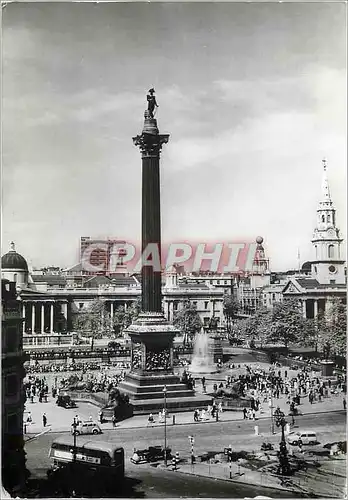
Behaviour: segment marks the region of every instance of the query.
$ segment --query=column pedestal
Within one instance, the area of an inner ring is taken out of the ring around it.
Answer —
[[[178,331],[165,318],[162,313],[147,312],[140,314],[136,320],[126,331],[131,339],[131,371],[119,385],[120,391],[127,394],[133,407],[134,414],[149,413],[163,408],[163,390],[166,385],[167,408],[178,411],[190,408],[194,408],[211,404],[212,398],[208,396],[195,396],[194,390],[188,388],[173,371],[173,340]]]

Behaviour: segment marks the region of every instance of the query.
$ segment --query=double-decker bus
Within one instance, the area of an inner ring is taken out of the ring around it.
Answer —
[[[66,435],[57,438],[52,442],[49,455],[52,461],[52,465],[48,475],[60,482],[66,480],[70,482],[87,486],[87,482],[96,486],[96,483],[114,487],[118,485],[123,481],[125,473],[125,466],[124,451],[123,447],[109,442],[87,439],[83,437],[71,436]]]

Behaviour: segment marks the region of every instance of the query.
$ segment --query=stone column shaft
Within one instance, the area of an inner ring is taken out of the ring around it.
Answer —
[[[303,299],[302,304],[303,318],[306,318],[306,301],[307,300]]]
[[[314,317],[315,319],[318,315],[318,300],[316,299],[314,299]]]
[[[45,328],[45,320],[44,322],[45,318],[45,305],[43,302],[41,305],[41,333],[44,333],[45,331],[44,326]]]
[[[150,246],[148,245],[154,245],[154,251],[160,252],[161,247],[160,212],[160,185],[159,162],[159,156],[155,157],[143,157],[142,162],[143,167],[142,180],[142,252]],[[144,311],[161,312],[161,272],[154,270],[152,266],[142,266],[142,303]]]
[[[31,321],[32,319],[31,323],[32,323],[31,329],[33,334],[35,331],[35,303],[32,303],[32,316]]]
[[[52,302],[50,305],[50,333],[53,333],[54,329],[54,305]]]
[[[152,252],[152,261],[153,265],[142,265],[142,310],[145,312],[162,312],[161,281],[161,268],[160,264],[161,250],[161,228],[160,205],[160,177],[159,162],[162,145],[168,142],[170,135],[160,135],[157,126],[157,122],[151,111],[146,110],[144,116],[145,119],[142,134],[133,138],[134,144],[140,147],[142,158],[142,254],[146,249]],[[151,260],[151,254],[146,253],[145,260]]]

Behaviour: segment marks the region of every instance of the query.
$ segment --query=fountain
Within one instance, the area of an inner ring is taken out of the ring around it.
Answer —
[[[209,374],[218,372],[217,366],[214,360],[213,350],[211,344],[208,334],[202,329],[196,336],[191,364],[189,369],[190,373],[195,374]]]

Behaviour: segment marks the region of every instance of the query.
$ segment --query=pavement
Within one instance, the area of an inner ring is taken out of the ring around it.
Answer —
[[[73,419],[77,414],[81,420],[98,420],[99,407],[89,402],[79,402],[77,408],[73,409],[67,409],[58,407],[52,397],[48,397],[47,403],[34,402],[27,401],[25,407],[25,418],[30,410],[33,422],[25,424],[25,437],[28,439],[46,432],[65,432],[70,430]],[[343,411],[343,393],[341,394],[334,394],[323,398],[321,402],[317,402],[310,404],[307,397],[301,398],[301,404],[298,408],[302,415],[306,415],[337,411]],[[116,428],[120,429],[158,427],[164,426],[164,421],[159,419],[159,414],[154,414],[154,424],[148,424],[148,415],[138,415],[117,423]],[[170,413],[167,419],[166,425],[185,425],[193,423],[193,411],[188,412]],[[243,420],[243,414],[241,410],[227,410],[219,413],[218,417],[219,421],[223,422]],[[270,419],[270,408],[266,402],[261,406],[261,411],[256,412],[255,426],[258,420]],[[274,398],[273,406],[274,410],[278,405],[287,416],[289,411],[289,406],[286,402],[286,396],[279,399]],[[111,421],[100,425],[103,430],[113,429]],[[43,413],[46,413],[47,419],[47,424],[44,428],[42,420]],[[207,420],[199,422],[208,424],[217,420],[210,417]],[[301,417],[295,417],[295,421]]]

